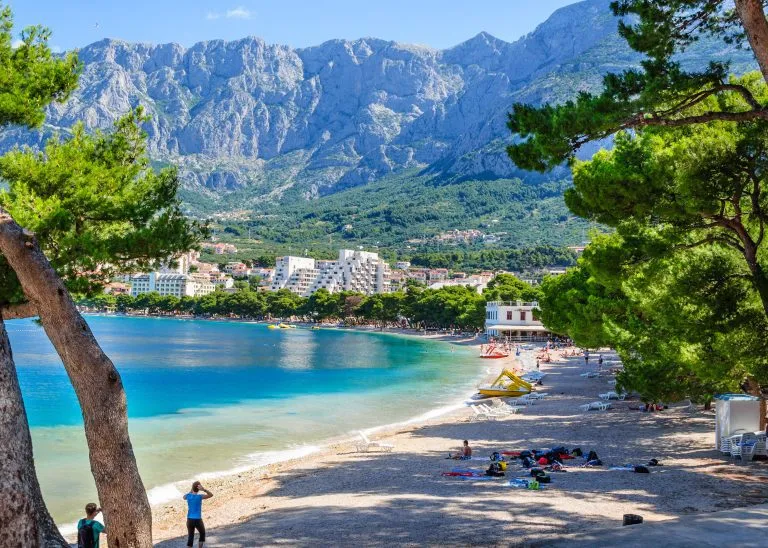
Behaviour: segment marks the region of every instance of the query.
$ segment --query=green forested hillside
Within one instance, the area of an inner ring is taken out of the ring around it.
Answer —
[[[563,191],[571,184],[567,181],[524,182],[519,179],[474,180],[447,182],[425,176],[410,173],[309,201],[298,201],[291,204],[267,204],[249,212],[247,220],[216,219],[220,236],[237,241],[247,237],[262,242],[254,247],[263,251],[277,248],[299,252],[305,249],[330,252],[341,247],[361,246],[396,251],[401,255],[462,249],[481,249],[529,247],[539,245],[565,246],[578,244],[585,240],[588,224],[568,213],[562,198]],[[487,235],[496,235],[491,241],[455,244],[437,241],[434,236],[453,229],[477,229]]]

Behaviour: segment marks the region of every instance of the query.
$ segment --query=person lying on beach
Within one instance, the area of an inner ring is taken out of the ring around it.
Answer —
[[[450,458],[458,460],[470,460],[472,456],[472,450],[467,440],[463,440],[463,446],[460,452],[452,454],[448,454]]]

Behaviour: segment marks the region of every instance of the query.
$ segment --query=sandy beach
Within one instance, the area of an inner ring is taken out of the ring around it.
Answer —
[[[637,401],[614,402],[610,410],[582,412],[578,406],[598,399],[597,394],[608,390],[607,378],[584,378],[579,375],[588,369],[582,358],[565,358],[540,366],[548,374],[539,390],[550,395],[505,420],[469,422],[472,411],[466,407],[418,424],[408,424],[376,432],[372,437],[396,446],[392,453],[379,452],[357,453],[352,442],[337,442],[308,457],[205,482],[216,496],[205,503],[204,514],[210,546],[320,545],[550,545],[591,529],[621,526],[623,513],[640,514],[648,522],[766,502],[767,467],[764,462],[736,465],[713,450],[713,413],[693,408],[678,408],[656,413],[640,413]],[[509,478],[529,475],[519,464],[511,464],[506,478],[485,481],[465,480],[440,475],[458,466],[484,471],[488,463],[478,460],[458,463],[445,458],[448,451],[456,450],[464,438],[470,440],[475,456],[486,457],[495,451],[562,446],[596,451],[606,465],[598,468],[580,468],[581,459],[571,460],[566,472],[552,473],[552,483],[537,492],[508,486]],[[185,504],[182,500],[155,508],[155,539],[160,547],[185,546]],[[663,463],[648,474],[609,470],[609,465],[643,464],[653,457]],[[513,365],[513,358],[487,361],[494,371]]]

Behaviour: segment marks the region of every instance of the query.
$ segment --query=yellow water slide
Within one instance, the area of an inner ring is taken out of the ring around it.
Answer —
[[[530,393],[532,390],[532,385],[518,377],[515,373],[505,368],[491,385],[479,387],[479,393],[489,396],[518,396]]]

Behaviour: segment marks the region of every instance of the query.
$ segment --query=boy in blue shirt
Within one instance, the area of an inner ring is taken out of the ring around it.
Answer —
[[[183,496],[188,505],[187,525],[188,535],[187,547],[193,547],[195,529],[199,534],[199,548],[203,548],[205,540],[205,529],[202,518],[202,500],[213,497],[212,493],[203,487],[199,481],[195,481],[192,485],[191,491]]]

